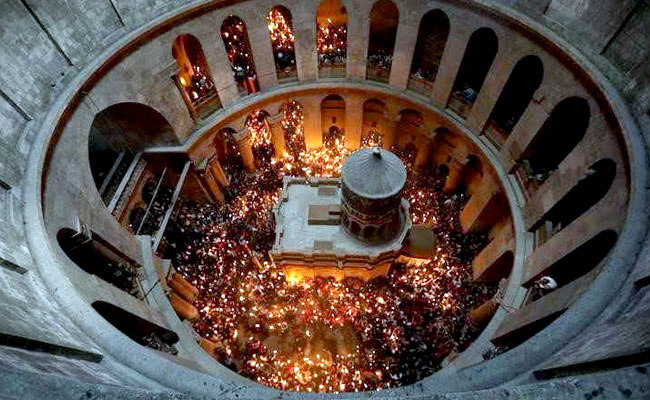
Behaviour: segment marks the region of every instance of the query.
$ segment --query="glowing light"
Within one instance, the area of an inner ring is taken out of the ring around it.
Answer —
[[[343,160],[349,151],[336,139],[319,149],[305,150],[302,110],[298,103],[293,102],[283,110],[282,124],[288,149],[288,156],[275,160],[266,122],[256,114],[250,127],[258,172],[254,175],[245,174],[239,156],[231,141],[224,167],[231,180],[224,204],[183,204],[167,240],[176,237],[177,254],[173,260],[175,268],[196,285],[200,292],[196,303],[201,318],[193,324],[197,333],[217,344],[214,357],[260,383],[280,389],[310,392],[331,392],[373,390],[410,384],[435,371],[443,358],[453,350],[462,350],[475,337],[464,325],[470,309],[492,296],[496,288],[474,284],[471,279],[471,260],[485,243],[484,236],[463,234],[457,216],[466,199],[463,195],[450,197],[441,193],[442,178],[431,171],[416,174],[412,169],[412,153],[396,151],[406,163],[409,177],[403,196],[411,203],[411,217],[415,223],[432,223],[439,240],[438,254],[432,259],[400,258],[393,266],[388,277],[366,283],[352,279],[337,280],[319,278],[304,280],[276,268],[268,255],[275,239],[275,226],[271,210],[279,199],[283,176],[339,176]]]

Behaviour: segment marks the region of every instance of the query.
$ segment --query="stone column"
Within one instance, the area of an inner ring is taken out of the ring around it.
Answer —
[[[252,146],[250,138],[250,133],[246,127],[244,127],[233,135],[240,153],[245,170],[249,173],[253,173],[256,169],[255,164],[254,155],[252,150]]]
[[[226,187],[230,185],[230,180],[228,176],[222,167],[216,155],[210,159],[208,163],[210,170],[212,174],[222,187]]]
[[[485,231],[490,228],[490,224],[494,222],[507,207],[505,197],[498,191],[496,183],[488,181],[483,181],[483,185],[472,195],[460,213],[459,219],[463,233]]]
[[[305,144],[307,149],[314,149],[322,147],[322,129],[320,103],[320,99],[316,95],[299,99],[300,103],[304,105],[304,126]]]
[[[282,120],[283,116],[281,112],[269,117],[267,119],[271,133],[272,141],[275,151],[275,158],[279,159],[287,156],[286,143],[285,144],[284,130],[282,124]]]
[[[423,132],[419,135],[422,139],[416,140],[416,145],[417,145],[415,158],[414,161],[414,168],[417,169],[424,167],[427,164],[432,148],[433,139]]]
[[[246,21],[250,45],[253,55],[259,84],[262,91],[270,89],[278,84],[277,74],[273,57],[273,53],[266,19],[267,13],[266,9],[262,12],[257,9],[251,9],[247,14]]]
[[[453,193],[458,187],[462,181],[462,165],[458,163],[453,159],[448,165],[448,174],[444,184],[443,191],[448,194]]]
[[[403,12],[408,10],[400,10],[400,15],[407,16],[400,21],[398,27],[389,80],[389,84],[395,88],[404,91],[407,87],[413,57],[417,39],[419,27],[419,21],[412,21],[405,12]],[[420,18],[420,13],[415,14]]]
[[[294,44],[296,59],[298,78],[300,82],[307,82],[316,80],[318,72],[318,63],[316,43],[316,25],[315,21],[316,9],[317,4],[310,4],[311,2],[300,1],[296,6],[291,9],[293,16],[293,26],[295,34],[295,42]]]
[[[194,172],[198,183],[213,202],[223,202],[225,198],[223,193],[216,178],[212,173],[210,166],[210,161],[205,158],[194,161]]]
[[[493,297],[482,304],[472,309],[469,316],[471,329],[475,331],[480,331],[487,325],[498,309],[502,301],[506,286],[507,281],[504,279],[499,283],[499,288]]]
[[[549,115],[543,105],[531,102],[512,132],[506,140],[503,145],[500,152],[499,157],[505,171],[510,172],[515,165],[515,161],[519,159],[522,153],[538,132],[546,121]]]
[[[503,50],[498,53],[474,104],[471,109],[466,121],[466,126],[476,134],[481,134],[488,119],[511,73],[518,56],[515,52]]]
[[[451,21],[450,33],[445,47],[435,81],[433,85],[432,96],[433,103],[440,107],[446,107],[452,88],[464,55],[467,44],[472,33],[472,28],[458,21]]]
[[[347,78],[351,80],[364,80],[366,75],[367,55],[369,36],[369,11],[372,6],[372,2],[347,1],[346,4],[348,15],[347,40],[347,57],[346,64]],[[347,3],[351,3],[351,7],[347,7]]]
[[[390,150],[392,146],[396,143],[399,134],[398,129],[401,116],[399,113],[399,107],[392,101],[388,101],[386,104],[386,131],[384,134],[384,149]]]
[[[197,37],[201,42],[217,92],[223,106],[225,107],[239,99],[239,94],[230,63],[229,63],[226,51],[218,29],[214,32],[210,31],[210,35],[198,35]]]
[[[364,99],[359,95],[353,94],[344,97],[346,110],[345,121],[345,147],[351,150],[355,150],[360,147],[363,122],[363,107]]]

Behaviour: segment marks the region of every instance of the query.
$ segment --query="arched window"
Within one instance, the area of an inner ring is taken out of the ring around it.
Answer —
[[[213,111],[222,107],[213,81],[212,76],[200,43],[196,37],[188,34],[182,34],[176,38],[173,44],[172,53],[177,65],[177,73],[172,77],[180,91],[191,115],[195,120],[205,113]]]
[[[292,17],[291,13],[286,7],[280,6],[274,6],[267,16],[269,34],[273,52],[277,75],[279,80],[283,80],[292,79],[297,77],[297,73],[295,51],[294,43],[295,39],[292,23]]]
[[[433,83],[435,80],[449,33],[450,25],[447,15],[439,9],[435,9],[426,13],[421,20],[410,72],[410,76],[408,84],[408,88],[422,94],[427,95],[431,93]]]
[[[531,227],[530,231],[533,232],[537,231],[535,238],[535,247],[539,246],[577,219],[578,217],[586,212],[606,195],[614,181],[616,174],[616,163],[610,159],[602,159],[590,166],[583,178],[552,207],[540,221]]]
[[[289,153],[294,157],[298,157],[300,153],[305,151],[306,149],[304,134],[304,116],[303,107],[299,102],[292,100],[283,105],[280,110],[282,117],[282,125],[284,133],[285,143]]]
[[[536,281],[543,276],[549,276],[555,280],[559,288],[585,275],[594,269],[603,261],[615,244],[617,240],[617,233],[612,230],[607,230],[599,233],[582,244],[553,264],[546,268],[538,274],[528,279],[523,285],[529,287]]]
[[[367,79],[381,82],[388,83],[389,79],[399,20],[399,10],[391,0],[379,0],[373,6],[370,13],[370,22],[367,69],[366,76]]]
[[[486,78],[498,50],[498,40],[496,35],[492,29],[486,28],[480,28],[471,35],[462,61],[454,83],[447,107],[449,108],[462,118],[466,118],[468,113],[476,99]]]
[[[129,259],[103,240],[99,240],[95,235],[77,231],[69,228],[63,228],[56,234],[59,245],[65,254],[80,268],[87,273],[94,275],[123,291],[135,297],[142,297],[133,260]]]
[[[268,113],[263,110],[257,110],[249,114],[245,122],[245,125],[250,135],[250,140],[253,148],[271,147],[272,141],[270,126],[268,120]]]
[[[347,11],[340,0],[323,0],[319,5],[316,17],[317,29],[317,44],[319,67],[319,75],[322,77],[346,77],[347,41]]]
[[[371,99],[364,102],[363,109],[361,147],[368,147],[383,146],[384,142],[384,134],[386,136],[388,127],[385,115],[386,111],[386,106],[384,102],[376,99]]]
[[[421,131],[424,120],[420,112],[410,109],[405,109],[399,112],[399,119],[397,123],[397,128],[398,136],[396,139],[395,144],[397,148],[403,148],[407,143],[413,144]]]
[[[482,162],[480,160],[476,155],[470,154],[465,161],[461,169],[460,174],[460,182],[456,190],[459,193],[465,193],[470,195],[473,193],[467,193],[468,188],[474,183],[480,182],[484,175]]]
[[[583,138],[589,125],[590,113],[589,104],[584,98],[571,97],[562,101],[556,106],[535,136],[522,153],[515,168],[515,172],[525,189],[528,195],[533,193],[559,165]]]
[[[138,344],[175,355],[179,352],[173,345],[179,341],[178,335],[172,331],[168,330],[112,304],[102,301],[96,301],[91,304],[97,312],[113,326]]]
[[[259,92],[259,86],[254,61],[245,23],[237,16],[231,15],[223,20],[221,27],[221,34],[231,66],[238,89],[241,94],[249,94]]]
[[[341,96],[337,95],[329,95],[321,101],[321,125],[324,132],[323,139],[323,145],[330,147],[344,144],[344,137],[345,115],[346,107],[345,102]]]
[[[114,196],[119,196],[117,190],[121,182],[125,179],[132,163],[136,162],[136,153],[148,147],[178,144],[177,138],[171,125],[161,114],[149,106],[138,103],[118,103],[103,110],[96,115],[91,125],[89,137],[89,161],[92,175],[101,197],[105,204],[109,205]]]
[[[536,56],[531,55],[523,58],[516,64],[497,101],[491,113],[485,129],[485,131],[492,141],[500,147],[506,140],[525,111],[542,81],[544,72],[543,65],[540,59]]]

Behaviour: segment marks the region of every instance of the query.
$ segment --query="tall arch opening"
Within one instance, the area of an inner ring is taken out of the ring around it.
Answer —
[[[347,22],[348,18],[347,11],[340,0],[323,0],[318,7],[316,18],[317,28],[317,45],[319,69],[319,77],[346,77],[347,43]]]
[[[535,233],[535,248],[541,245],[570,224],[596,204],[607,194],[613,183],[616,176],[616,163],[610,159],[602,159],[591,165],[584,175],[569,192],[568,192],[549,210],[541,220],[531,227],[530,231]]]
[[[553,110],[540,129],[522,153],[515,168],[515,173],[528,195],[532,194],[562,162],[583,138],[588,127],[591,114],[589,104],[585,99],[577,97],[571,97],[561,101]]]
[[[290,155],[296,158],[302,153],[306,151],[306,146],[304,134],[304,113],[302,104],[295,100],[291,100],[283,105],[280,110],[282,117],[282,126],[285,140],[285,144]]]
[[[377,99],[371,99],[364,102],[363,107],[362,128],[361,147],[368,147],[385,146],[385,136],[389,134],[388,130],[389,128],[386,119],[386,107],[385,103]]]
[[[437,8],[428,12],[423,16],[419,26],[418,34],[414,53],[411,66],[408,84],[408,89],[426,95],[430,95],[438,71],[449,33],[450,27],[450,23],[446,14]]]
[[[68,228],[62,228],[57,234],[57,239],[60,247],[69,259],[73,261],[78,267],[87,273],[95,276],[123,291],[139,299],[142,295],[133,261],[126,258],[105,242],[99,240],[90,233],[81,232]]]
[[[280,81],[285,81],[297,78],[297,70],[295,52],[295,36],[292,21],[292,14],[286,7],[278,5],[272,8],[267,16],[267,21],[276,70],[277,76]]]
[[[92,176],[96,186],[104,203],[108,205],[115,196],[122,181],[126,176],[132,163],[136,161],[136,156],[139,151],[149,147],[179,144],[177,138],[171,125],[160,113],[149,106],[138,103],[118,103],[103,110],[96,115],[91,126],[89,137],[89,159]]]
[[[523,58],[517,62],[496,103],[491,113],[485,128],[485,132],[492,141],[500,147],[505,141],[511,133],[531,101],[535,93],[541,84],[543,78],[544,72],[542,61],[536,56],[531,55]]]
[[[447,107],[462,118],[466,118],[478,95],[486,78],[498,50],[498,39],[494,31],[489,28],[480,28],[472,34],[467,45],[464,55],[453,86],[451,95],[448,102]]]
[[[192,35],[188,34],[181,34],[175,40],[172,47],[172,54],[177,66],[177,73],[172,78],[176,84],[193,119],[197,119],[206,114],[222,107],[207,61],[203,52],[202,47],[198,39]]]
[[[236,83],[240,94],[251,94],[260,91],[252,52],[247,31],[246,25],[242,19],[234,15],[229,15],[223,22],[221,26],[221,34],[231,66]]]
[[[555,280],[558,289],[570,283],[587,274],[599,266],[609,253],[616,243],[618,236],[616,232],[612,230],[606,230],[599,233],[586,241],[556,262],[544,269],[536,275],[529,278],[523,285],[529,287],[542,276],[548,276]],[[539,293],[535,297],[539,298],[546,293]]]
[[[399,22],[399,11],[395,4],[389,0],[379,0],[373,6],[370,13],[370,23],[367,66],[366,75],[367,79],[385,83],[388,83],[392,64],[392,60],[396,39],[397,30]]]
[[[117,329],[134,341],[143,346],[149,347],[153,349],[175,355],[179,352],[173,345],[179,341],[179,337],[176,333],[144,319],[110,303],[102,301],[96,301],[91,304],[96,312]]]
[[[421,134],[422,127],[424,119],[421,113],[412,109],[405,109],[400,111],[396,132],[399,132],[399,137],[397,137],[393,146],[393,150],[400,150],[404,151],[408,148],[414,150],[413,157],[417,149],[415,144],[417,139]]]
[[[248,115],[245,122],[246,127],[250,136],[250,142],[252,146],[256,164],[266,162],[270,162],[270,158],[274,156],[274,149],[272,145],[272,134],[268,119],[269,115],[265,110],[256,110]],[[257,165],[258,169],[261,165]]]
[[[321,101],[321,124],[323,131],[323,145],[329,147],[333,147],[344,144],[344,138],[345,115],[346,107],[345,102],[341,96],[337,95],[329,95]]]

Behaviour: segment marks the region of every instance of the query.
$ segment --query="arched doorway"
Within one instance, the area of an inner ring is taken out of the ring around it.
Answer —
[[[490,69],[498,49],[498,38],[492,29],[488,28],[480,28],[471,35],[462,61],[453,86],[451,95],[448,102],[447,107],[462,118],[466,118],[480,91]]]
[[[249,94],[259,92],[259,85],[256,72],[253,55],[250,45],[246,25],[242,19],[233,15],[229,15],[223,22],[221,26],[221,36],[224,43],[238,89],[240,94]]]
[[[122,181],[126,176],[132,163],[137,162],[136,157],[139,151],[149,147],[178,144],[177,138],[171,125],[162,115],[151,107],[140,103],[118,103],[103,110],[96,115],[91,126],[89,137],[89,159],[92,176],[102,199],[106,205],[109,205]]]
[[[275,6],[270,11],[267,16],[268,29],[273,52],[277,76],[280,81],[291,80],[297,78],[297,71],[294,42],[295,42],[295,36],[292,24],[292,16],[290,11],[284,6]]]
[[[426,13],[421,20],[420,24],[408,82],[408,88],[416,92],[426,95],[430,94],[438,71],[449,33],[450,25],[447,15],[442,11],[437,8]]]
[[[172,49],[172,53],[177,65],[177,72],[173,78],[193,119],[198,119],[203,115],[222,107],[207,61],[203,52],[201,44],[197,38],[189,34],[181,34],[175,39]]]
[[[392,62],[393,53],[395,45],[397,30],[399,22],[399,10],[391,0],[379,0],[373,6],[370,13],[370,23],[367,66],[366,73],[367,79],[385,83],[388,83]]]
[[[589,104],[585,99],[577,97],[570,97],[558,103],[540,129],[522,153],[515,167],[515,173],[525,190],[529,197],[548,177],[560,164],[583,138],[588,127],[591,114]]]
[[[510,134],[528,106],[538,88],[541,84],[544,72],[542,61],[536,56],[526,56],[517,63],[511,73],[491,113],[485,128],[485,132],[492,141],[499,147],[501,147]]]
[[[316,44],[318,53],[319,77],[346,77],[347,41],[347,11],[340,0],[323,0],[318,7],[316,18],[317,30],[317,40]]]

